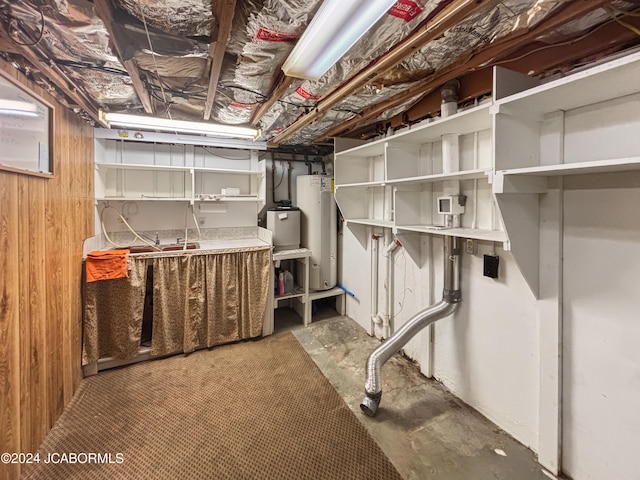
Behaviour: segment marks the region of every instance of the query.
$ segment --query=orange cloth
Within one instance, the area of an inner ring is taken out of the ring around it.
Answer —
[[[127,261],[129,250],[105,250],[101,251],[93,251],[88,254],[85,261],[86,267],[86,282],[92,282],[103,280],[116,279],[128,277]]]

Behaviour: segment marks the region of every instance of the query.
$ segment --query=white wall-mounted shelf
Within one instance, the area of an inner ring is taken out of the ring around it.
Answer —
[[[347,224],[354,224],[383,227],[386,228],[390,228],[394,226],[394,224],[392,221],[388,221],[377,219],[369,219],[366,218],[362,219],[350,219],[346,220]]]
[[[391,228],[406,235],[410,233],[459,236],[490,241],[508,242],[506,234],[502,231],[500,222],[491,222],[493,197],[489,186],[493,178],[491,163],[491,103],[486,103],[452,115],[406,129],[392,136],[364,144],[357,144],[345,150],[337,149],[335,157],[336,187],[336,200],[348,226],[363,245],[367,227]],[[457,190],[471,199],[468,220],[460,229],[438,230],[432,227],[445,219],[438,215],[435,207],[437,196]],[[456,170],[445,172],[443,138],[454,150]],[[480,228],[471,228],[473,212],[479,210]]]
[[[508,238],[504,232],[496,230],[490,230],[466,228],[440,228],[436,225],[432,226],[418,225],[405,225],[394,227],[394,231],[401,231],[434,234],[432,235],[450,236],[496,242],[508,243]]]
[[[387,185],[387,181],[373,181],[371,182],[358,182],[346,184],[336,185],[335,188],[336,190],[341,188],[356,187],[383,187]]]
[[[128,197],[120,196],[106,196],[104,197],[96,197],[96,201],[103,201],[107,202],[111,201],[134,202],[134,201],[165,202],[190,202],[193,200],[191,198],[181,197],[155,197],[141,196],[137,197],[127,196]]]
[[[392,180],[388,180],[387,184],[394,185],[401,185],[429,183],[441,182],[447,180],[457,180],[480,179],[489,177],[492,171],[492,168],[482,168],[478,169],[475,169],[449,173],[444,173],[428,175],[416,177],[403,178]]]
[[[240,196],[221,196],[223,195],[212,198],[194,198],[195,202],[207,203],[224,202],[261,202],[262,200],[260,197],[252,195]]]
[[[503,170],[495,174],[523,176],[561,176],[600,173],[608,173],[626,171],[640,170],[640,157],[633,157],[629,158],[621,158],[561,164],[555,165],[549,165]]]
[[[95,187],[97,200],[114,201],[189,201],[193,204],[200,201],[233,202],[253,202],[259,204],[259,210],[265,205],[266,177],[264,161],[258,161],[257,152],[251,151],[237,159],[216,155],[214,150],[192,145],[168,145],[160,143],[147,144],[138,142],[132,143],[125,139],[97,138],[96,143],[96,176]],[[238,188],[240,193],[236,196],[222,195],[223,188]],[[243,168],[232,168],[236,163]]]
[[[556,111],[567,111],[598,103],[605,102],[638,93],[638,80],[640,76],[640,53],[635,53],[577,72],[567,76],[505,97],[495,101],[494,111],[498,113],[505,110],[510,110],[525,115],[535,114],[539,116]]]
[[[543,84],[525,75],[498,68],[494,70],[493,140],[495,177],[493,187],[515,260],[534,295],[539,295],[540,231],[540,194],[549,192],[548,184],[558,189],[557,183],[549,183],[552,177],[594,174],[604,174],[640,170],[640,68],[640,51],[592,67]]]

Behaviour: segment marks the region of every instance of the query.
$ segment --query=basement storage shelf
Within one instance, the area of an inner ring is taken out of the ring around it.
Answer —
[[[265,203],[265,162],[258,160],[257,151],[237,151],[184,144],[133,141],[126,139],[101,138],[96,135],[96,201],[183,201],[192,203],[199,202],[256,202],[260,210]],[[228,157],[227,151],[239,158]]]
[[[495,169],[493,188],[511,244],[513,254],[533,293],[537,296],[539,287],[539,271],[540,201],[539,194],[563,188],[559,177],[622,172],[640,169],[640,53],[634,53],[542,84],[536,79],[500,68],[494,70],[493,136]]]
[[[393,228],[398,235],[417,233],[455,236],[489,241],[508,242],[496,212],[490,182],[492,175],[491,119],[489,102],[431,122],[412,127],[391,137],[353,146],[354,141],[346,142],[342,139],[336,139],[335,169],[335,198],[348,226],[362,241],[366,233],[366,226]],[[467,196],[467,205],[461,228],[442,229],[445,217],[437,213],[436,197],[449,192],[452,187]],[[443,172],[442,139],[454,138],[459,150],[453,155],[459,159],[459,171]],[[340,151],[345,144],[350,148]]]

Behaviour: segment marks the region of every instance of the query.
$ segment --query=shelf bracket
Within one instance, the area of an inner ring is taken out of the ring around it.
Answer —
[[[544,113],[531,109],[525,109],[509,106],[502,105],[498,103],[491,106],[490,109],[490,113],[493,115],[502,115],[534,120],[542,121],[544,118]]]
[[[548,178],[544,176],[528,175],[510,175],[500,171],[501,172],[496,172],[493,178],[493,192],[496,194],[502,194],[513,193],[518,194],[541,193],[546,193],[548,189]]]

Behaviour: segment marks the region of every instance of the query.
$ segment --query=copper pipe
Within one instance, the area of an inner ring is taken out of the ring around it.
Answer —
[[[591,1],[578,2],[560,12],[549,17],[549,20],[542,23],[527,32],[520,31],[504,37],[488,47],[475,54],[471,51],[460,56],[458,61],[441,70],[424,81],[381,103],[373,106],[356,116],[345,122],[332,128],[323,134],[318,140],[338,135],[340,133],[351,129],[361,122],[377,117],[385,111],[400,104],[421,93],[428,93],[443,83],[479,66],[484,65],[498,58],[502,58],[513,49],[527,41],[538,37],[553,30],[570,21],[583,16],[595,9],[611,2],[605,0],[589,0]]]
[[[322,118],[328,110],[358,89],[390,70],[404,59],[429,41],[437,37],[481,8],[490,8],[497,4],[497,0],[480,1],[476,0],[458,0],[448,5],[443,9],[427,24],[419,27],[410,35],[391,49],[388,53],[381,57],[324,97],[319,100],[314,110],[302,116],[270,141],[269,146],[276,146],[290,138],[297,131],[313,122]]]

